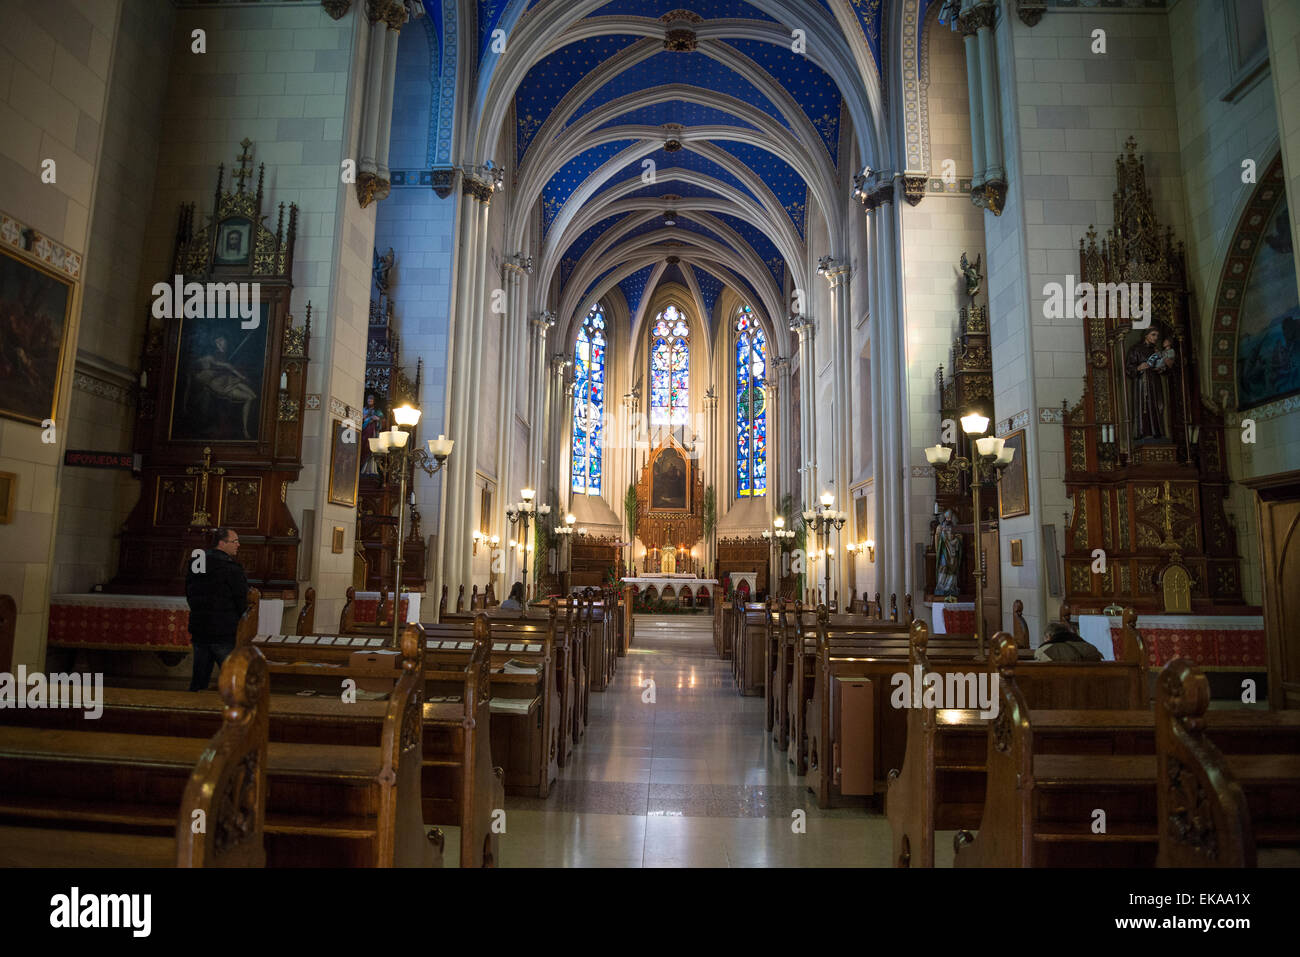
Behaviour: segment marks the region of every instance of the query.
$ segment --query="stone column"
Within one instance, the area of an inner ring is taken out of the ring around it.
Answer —
[[[849,268],[845,263],[832,260],[824,276],[831,286],[831,304],[830,327],[831,332],[833,408],[831,470],[836,509],[850,511],[849,489],[850,479],[849,449],[851,444],[849,408],[850,398],[850,356],[851,334]],[[847,563],[842,546],[853,534],[851,520],[836,536],[836,557],[832,580],[832,589],[846,595],[850,586]]]

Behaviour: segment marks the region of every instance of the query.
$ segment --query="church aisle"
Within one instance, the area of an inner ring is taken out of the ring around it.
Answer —
[[[710,616],[637,616],[634,644],[607,691],[593,694],[588,732],[547,799],[507,798],[507,831],[501,839],[501,866],[712,867],[737,866],[887,866],[890,834],[884,816],[857,808],[821,811],[781,752],[765,740],[762,698],[742,698],[733,687],[729,663],[714,656]],[[793,810],[806,811],[805,833],[792,833]],[[654,702],[649,702],[646,681],[654,680]]]

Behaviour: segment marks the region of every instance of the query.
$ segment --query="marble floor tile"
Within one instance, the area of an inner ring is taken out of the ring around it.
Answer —
[[[507,797],[507,832],[501,836],[500,865],[522,867],[834,867],[889,866],[890,830],[877,805],[822,810],[764,728],[764,699],[739,695],[728,662],[715,657],[711,616],[637,616],[632,652],[618,661],[618,670],[606,691],[591,694],[588,728],[546,799]],[[642,699],[649,680],[655,687],[653,704]],[[951,866],[951,851],[945,860],[941,847],[936,864]],[[451,848],[455,829],[445,828]]]

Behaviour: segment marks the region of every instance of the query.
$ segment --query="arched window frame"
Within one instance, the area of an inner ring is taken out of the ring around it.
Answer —
[[[734,325],[735,393],[736,483],[737,497],[758,497],[767,495],[768,479],[768,443],[766,397],[768,349],[767,338],[751,308],[746,304],[738,308]],[[756,405],[760,408],[756,415],[753,411]]]
[[[606,314],[601,304],[597,303],[590,311],[579,328],[574,345],[571,462],[571,489],[574,494],[600,494],[603,468],[603,418],[606,382],[608,340]]]
[[[649,334],[650,425],[677,427],[687,425],[689,420],[690,334],[686,312],[670,303],[658,314]]]

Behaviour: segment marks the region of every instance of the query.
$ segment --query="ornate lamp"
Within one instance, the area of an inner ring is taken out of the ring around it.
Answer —
[[[407,474],[411,465],[417,465],[431,476],[440,471],[451,453],[454,442],[443,435],[427,440],[427,449],[409,445],[410,433],[403,428],[414,428],[419,422],[421,411],[408,404],[392,409],[395,426],[368,440],[376,465],[386,483],[396,473],[399,483],[397,540],[395,560],[393,631],[391,637],[391,647],[400,648],[400,628],[403,623],[400,611],[400,601],[402,570],[404,564],[405,514],[407,503]]]

